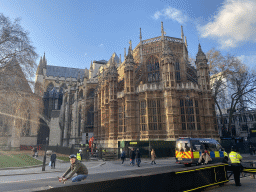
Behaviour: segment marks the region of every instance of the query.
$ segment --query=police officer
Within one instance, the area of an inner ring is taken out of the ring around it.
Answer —
[[[236,185],[237,186],[241,186],[240,179],[240,171],[242,168],[241,161],[242,157],[238,152],[237,154],[236,149],[233,145],[231,148],[231,154],[230,152],[229,157],[231,161],[231,165],[233,172]]]

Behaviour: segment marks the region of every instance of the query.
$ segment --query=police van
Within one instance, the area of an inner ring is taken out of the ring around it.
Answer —
[[[207,150],[212,160],[208,163],[215,163],[222,162],[227,163],[228,159],[228,155],[221,146],[215,139],[203,138],[196,138],[182,137],[178,139],[177,138],[176,145],[175,153],[176,161],[177,163],[181,163],[185,165],[185,166],[189,166],[192,164],[197,164],[200,157],[205,150]]]

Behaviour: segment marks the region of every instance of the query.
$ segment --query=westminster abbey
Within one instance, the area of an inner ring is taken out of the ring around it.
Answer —
[[[174,141],[180,137],[195,137],[219,139],[216,122],[214,102],[210,85],[209,68],[206,57],[199,44],[195,63],[196,68],[189,63],[188,58],[187,42],[181,26],[181,38],[170,37],[165,35],[162,22],[161,27],[161,36],[143,40],[140,30],[140,42],[133,50],[131,41],[128,49],[128,53],[124,52],[124,61],[114,53],[109,60],[93,61],[89,70],[52,66],[48,65],[45,56],[41,58],[36,76],[36,93],[41,94],[44,102],[42,125],[39,130],[40,138],[44,138],[49,135],[49,145],[57,145],[68,146],[72,144],[87,143],[89,138],[93,136],[96,143],[109,148],[118,148],[118,142],[125,141]]]

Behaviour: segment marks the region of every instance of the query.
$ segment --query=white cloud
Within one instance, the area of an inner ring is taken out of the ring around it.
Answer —
[[[219,12],[215,15],[213,20],[207,24],[203,26],[198,26],[198,29],[201,34],[201,36],[205,38],[210,37],[216,38],[221,46],[222,49],[229,48],[237,47],[240,43],[248,41],[252,41],[256,42],[256,0],[226,0],[223,5]]]
[[[154,12],[156,13],[151,17],[154,18],[156,20],[160,18],[162,16],[163,16],[167,19],[171,19],[178,22],[182,24],[186,22],[188,20],[186,15],[182,13],[183,12],[175,8],[173,8],[169,6],[169,7],[166,8],[161,11]]]
[[[256,55],[252,55],[248,56],[244,55],[239,56],[237,57],[242,63],[247,65],[248,66],[255,67],[256,65]]]
[[[102,47],[103,45],[104,44],[100,44],[99,47]]]

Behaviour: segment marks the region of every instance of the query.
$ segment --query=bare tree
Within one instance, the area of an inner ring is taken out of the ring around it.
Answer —
[[[23,71],[27,79],[29,79],[34,76],[36,68],[36,60],[38,56],[36,52],[35,51],[35,47],[32,46],[29,37],[28,38],[29,33],[23,29],[20,25],[20,18],[15,19],[13,23],[8,17],[6,17],[2,14],[0,14],[0,67],[4,67],[5,66],[14,58],[17,60]]]
[[[28,34],[20,25],[20,19],[15,19],[13,22],[2,14],[0,14],[0,115],[1,115],[0,119],[1,123],[0,128],[0,132],[2,136],[12,136],[12,146],[19,146],[19,139],[20,135],[27,136],[27,135],[36,136],[37,129],[35,130],[39,121],[39,114],[42,106],[40,98],[32,92],[30,86],[33,82],[32,78],[34,77],[37,65],[36,64],[37,55],[35,51],[35,47],[32,46]]]
[[[230,84],[231,91],[230,92],[230,103],[229,118],[228,131],[231,132],[231,124],[234,112],[237,110],[244,111],[252,106],[255,106],[256,102],[256,76],[255,72],[244,65],[240,63],[239,59],[236,63],[239,65],[235,65],[233,69],[229,69],[233,71],[229,73],[228,77]]]
[[[207,59],[208,57],[210,71],[212,88],[213,92],[213,96],[220,115],[221,121],[224,128],[223,109],[228,109],[229,123],[227,129],[228,133],[231,134],[231,126],[233,115],[238,107],[242,108],[246,107],[244,105],[245,101],[251,105],[255,104],[255,90],[256,86],[255,82],[256,82],[255,76],[253,71],[245,67],[241,62],[241,61],[234,56],[228,54],[224,56],[218,51],[212,48],[207,54]]]

